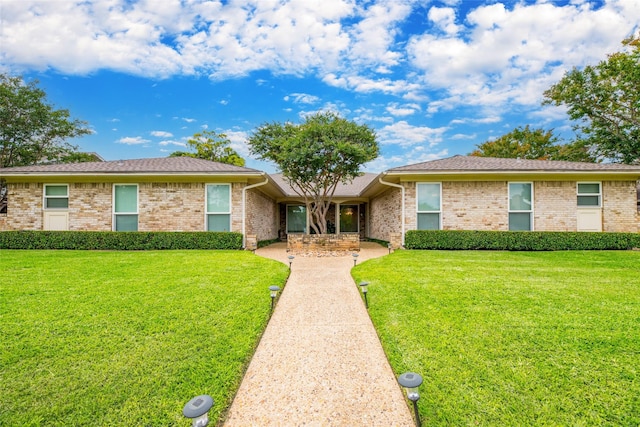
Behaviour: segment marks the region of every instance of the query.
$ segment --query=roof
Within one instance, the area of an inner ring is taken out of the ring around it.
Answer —
[[[640,166],[606,163],[589,163],[562,161],[517,159],[468,156],[459,156],[424,162],[390,169],[387,173],[404,172],[476,172],[560,172],[564,171],[569,172],[608,172],[617,171],[640,172]]]
[[[363,191],[374,179],[378,177],[378,174],[372,173],[364,173],[364,174],[355,178],[351,183],[343,184],[339,184],[333,197],[355,197],[360,196]],[[273,174],[269,177],[282,189],[286,196],[298,196],[289,183],[282,174]]]
[[[263,174],[259,170],[189,157],[166,157],[164,158],[152,158],[98,162],[90,162],[25,166],[0,169],[0,175],[25,175],[29,174],[64,175],[87,174],[186,174],[198,173],[249,174]]]

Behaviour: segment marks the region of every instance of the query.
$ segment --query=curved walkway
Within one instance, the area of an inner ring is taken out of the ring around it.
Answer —
[[[293,261],[291,274],[239,389],[226,418],[225,426],[414,426],[408,405],[387,360],[356,285],[350,275],[354,259],[349,255],[332,257],[311,257],[297,256]],[[286,244],[279,243],[257,250],[256,254],[288,264]],[[387,254],[387,249],[377,244],[363,243],[357,262]]]

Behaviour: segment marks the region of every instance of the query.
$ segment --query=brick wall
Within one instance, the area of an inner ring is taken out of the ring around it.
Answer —
[[[632,181],[602,181],[603,205],[603,231],[612,232],[638,232],[640,228],[639,225],[640,220],[637,209],[637,196],[636,182]]]
[[[450,182],[442,182],[442,228],[446,230],[508,230],[507,193],[507,183],[503,181],[467,181],[461,182],[454,181]]]
[[[370,200],[369,207],[369,237],[371,238],[388,241],[390,238],[390,233],[401,233],[401,192],[399,188],[393,188],[391,187],[379,196]]]
[[[205,183],[139,183],[138,187],[139,195],[139,219],[138,230],[143,231],[205,231]],[[112,231],[113,183],[69,183],[69,229],[76,231]],[[0,219],[0,230],[43,230],[43,185],[39,183],[8,183],[8,209],[6,217]],[[231,231],[242,232],[242,191],[245,183],[232,183],[232,196]]]
[[[577,231],[577,189],[575,181],[543,181],[541,182],[534,182],[534,230],[539,231]]]
[[[280,216],[280,210],[278,204],[272,199],[255,189],[251,189],[246,191],[246,233],[256,235],[258,241],[269,240],[278,238],[278,232]]]
[[[8,203],[7,214],[4,220],[0,222],[1,230],[42,230],[42,210],[43,188],[42,184],[34,183],[8,183]]]

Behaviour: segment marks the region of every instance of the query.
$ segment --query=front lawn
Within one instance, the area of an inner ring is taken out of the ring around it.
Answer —
[[[43,426],[101,425],[118,426],[146,426],[191,425],[181,414],[184,404],[198,394],[210,394],[216,401],[210,415],[213,426],[228,407],[269,317],[270,301],[268,285],[284,285],[288,272],[286,265],[239,251],[161,251],[139,252],[39,251],[0,251],[0,338],[0,425]]]
[[[424,376],[419,407],[423,425],[470,425],[563,425],[580,426],[597,425],[640,426],[640,252],[480,252],[398,251],[391,255],[358,265],[353,272],[356,281],[368,280],[370,313],[395,373],[414,371]]]

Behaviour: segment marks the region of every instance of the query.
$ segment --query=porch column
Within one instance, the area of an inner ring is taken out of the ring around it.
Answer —
[[[335,209],[335,218],[336,230],[336,234],[340,234],[340,203],[335,203],[334,201]]]

